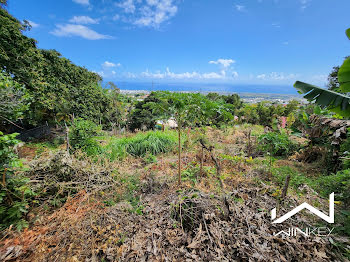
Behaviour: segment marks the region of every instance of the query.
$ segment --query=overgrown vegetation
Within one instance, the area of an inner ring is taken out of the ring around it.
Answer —
[[[110,143],[106,148],[110,154],[111,160],[117,159],[121,159],[129,155],[137,157],[144,157],[148,155],[157,155],[162,153],[166,153],[171,151],[175,148],[177,139],[176,133],[172,132],[168,132],[154,131],[155,132],[140,133],[134,136],[127,138],[123,138],[113,139]]]
[[[75,150],[80,149],[87,152],[91,153],[98,149],[99,145],[97,141],[93,138],[98,135],[101,130],[101,127],[97,126],[94,122],[87,120],[79,119],[75,119],[70,129],[69,134],[69,140],[72,150]]]
[[[292,154],[298,149],[298,145],[289,139],[289,136],[284,132],[269,132],[269,133],[261,135],[258,139],[259,145],[259,149],[264,152],[267,153],[271,154],[273,156],[287,156]]]
[[[19,169],[22,165],[16,154],[15,155],[12,148],[20,142],[14,138],[18,134],[5,135],[0,131],[0,172],[2,176],[0,192],[0,229],[4,229],[10,225],[14,225],[19,230],[20,230],[28,225],[27,221],[24,218],[33,204],[33,197],[35,194],[29,184],[29,179],[22,174],[24,173],[18,173]]]

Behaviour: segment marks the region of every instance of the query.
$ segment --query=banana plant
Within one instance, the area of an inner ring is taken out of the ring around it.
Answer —
[[[314,101],[315,103],[336,113],[345,117],[350,117],[350,97],[348,94],[350,91],[350,56],[344,62],[340,68],[338,74],[338,78],[340,85],[340,93],[318,87],[310,84],[298,81],[294,85],[300,94],[305,94],[303,97],[310,101]],[[350,27],[346,32],[347,37],[350,39]]]

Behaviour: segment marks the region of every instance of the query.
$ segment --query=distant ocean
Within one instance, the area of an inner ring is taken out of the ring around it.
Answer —
[[[228,93],[246,93],[269,94],[277,94],[296,95],[298,94],[296,90],[292,85],[288,86],[288,85],[283,86],[277,85],[243,85],[215,84],[188,84],[190,83],[183,84],[175,83],[177,84],[167,83],[156,83],[148,82],[150,83],[130,82],[116,82],[116,85],[122,90],[139,90],[152,91],[163,90],[174,91],[197,92],[201,92],[205,93],[209,92]]]

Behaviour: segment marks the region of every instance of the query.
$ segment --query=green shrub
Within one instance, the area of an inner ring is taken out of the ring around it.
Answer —
[[[25,214],[27,213],[32,202],[32,198],[35,194],[28,185],[29,178],[15,172],[17,168],[21,167],[22,163],[18,160],[17,156],[14,152],[13,148],[19,141],[15,139],[17,134],[4,135],[0,131],[0,172],[2,176],[0,190],[0,230],[12,224],[16,226],[19,230],[28,225],[24,218]]]
[[[283,167],[273,168],[271,169],[272,177],[273,175],[274,179],[280,187],[283,187],[287,176],[290,175],[290,180],[289,185],[295,189],[297,189],[302,185],[310,185],[312,184],[312,180],[304,175],[297,172],[296,170],[289,166],[281,166]]]
[[[155,157],[153,154],[149,153],[150,154],[146,154],[144,158],[145,163],[147,164],[156,163],[157,161],[156,155]]]
[[[70,129],[69,134],[69,138],[71,147],[73,151],[80,149],[86,152],[90,155],[94,155],[98,152],[100,147],[98,142],[93,138],[101,132],[101,127],[92,122],[92,121],[80,119],[75,119],[73,124]]]
[[[184,181],[190,181],[193,185],[197,183],[197,180],[200,172],[200,168],[199,164],[193,163],[192,163],[184,170],[183,170],[181,174],[183,182]]]
[[[269,133],[259,136],[258,141],[259,142],[258,149],[266,153],[269,153],[274,156],[286,156],[290,155],[295,152],[298,148],[297,144],[290,140],[287,134],[283,132],[279,133],[280,132],[269,132]]]
[[[316,182],[316,186],[318,190],[322,196],[327,197],[333,192],[337,195],[336,196],[337,200],[342,201],[343,201],[346,206],[350,207],[350,169],[345,169],[347,170],[340,171],[335,174],[327,176],[320,177]]]
[[[117,159],[121,159],[127,156],[128,154],[134,156],[139,157],[143,157],[148,154],[157,155],[161,153],[169,152],[174,149],[177,143],[177,137],[175,132],[150,131],[146,133],[140,133],[132,137],[119,139],[114,139],[108,147],[110,153],[110,157],[112,160]]]

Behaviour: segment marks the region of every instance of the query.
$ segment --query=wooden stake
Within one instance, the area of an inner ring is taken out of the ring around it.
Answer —
[[[217,178],[219,182],[221,188],[223,188],[223,184],[220,177],[221,169],[221,168],[218,161],[217,160],[213,154],[212,149],[213,151],[213,147],[212,146],[208,148],[204,143],[204,142],[201,138],[199,141],[203,148],[207,150],[209,152],[212,159],[215,164],[217,172]]]
[[[180,186],[181,182],[181,130],[180,123],[178,123],[178,183]]]
[[[66,150],[69,155],[70,142],[69,144],[69,129],[67,125],[66,124],[65,122],[66,132]]]
[[[204,149],[205,148],[201,147],[201,151],[200,166],[200,173],[199,173],[202,178],[203,175],[203,170],[204,156]]]
[[[290,176],[289,174],[286,178],[283,190],[282,189],[282,193],[281,195],[282,201],[284,200],[287,194],[287,192],[290,180]]]

